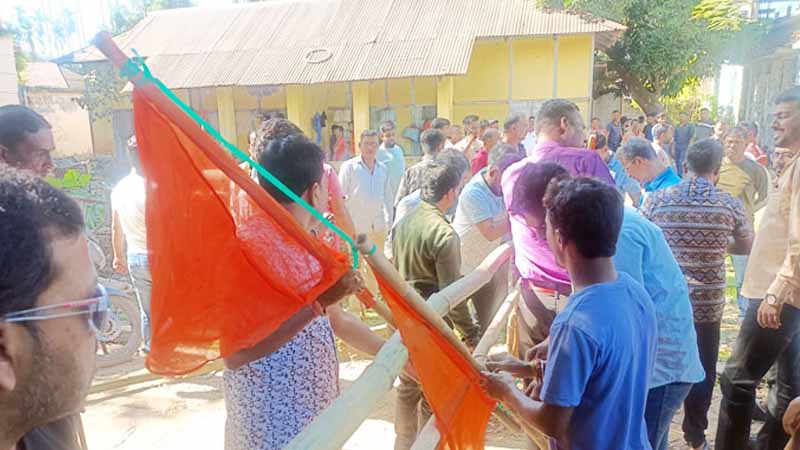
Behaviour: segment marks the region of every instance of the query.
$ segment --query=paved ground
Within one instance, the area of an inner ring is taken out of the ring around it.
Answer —
[[[221,374],[219,372],[183,381],[156,381],[90,395],[84,418],[88,442],[92,450],[137,450],[156,449],[160,450],[209,449],[221,450],[223,446],[225,413],[221,382]],[[393,448],[394,436],[392,421],[394,396],[390,395],[374,408],[374,412],[345,446],[345,450],[389,450]],[[501,425],[493,422],[488,428],[487,449],[524,449],[523,437],[509,432]],[[727,359],[738,327],[734,308],[728,307],[726,311],[723,333],[721,359]],[[344,390],[358,376],[369,362],[362,360],[355,360],[341,364],[342,386]],[[97,381],[102,382],[119,376],[121,372],[131,372],[143,367],[140,359],[125,366],[99,372]],[[681,416],[674,419],[670,440],[670,449],[685,449],[680,428]],[[719,402],[719,390],[716,389],[710,417],[709,438],[713,438]]]

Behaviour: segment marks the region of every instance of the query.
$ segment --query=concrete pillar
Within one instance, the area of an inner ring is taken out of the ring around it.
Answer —
[[[453,122],[454,118],[454,78],[449,76],[445,76],[443,77],[439,77],[437,83],[437,117],[445,118]]]
[[[354,136],[353,137],[356,151],[358,154],[358,143],[362,132],[370,127],[370,115],[369,82],[363,81],[361,82],[352,82],[352,99]]]
[[[216,89],[217,109],[220,132],[226,140],[234,145],[237,145],[237,135],[236,120],[233,87],[218,87]]]
[[[310,127],[309,123],[310,119],[305,112],[304,85],[286,85],[286,101],[287,119],[295,124],[309,136]]]

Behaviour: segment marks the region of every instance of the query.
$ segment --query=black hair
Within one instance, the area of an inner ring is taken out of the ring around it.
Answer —
[[[253,151],[255,155],[260,155],[273,141],[282,139],[292,135],[298,135],[303,136],[302,130],[295,124],[287,119],[279,118],[272,118],[263,122],[257,133],[255,141],[253,145]]]
[[[724,154],[723,146],[717,139],[707,138],[694,143],[688,148],[686,156],[687,165],[692,172],[697,175],[709,175],[715,173],[721,166]]]
[[[519,155],[519,149],[516,147],[506,143],[498,142],[493,148],[489,150],[487,161],[488,166],[492,167],[496,167],[499,162],[503,161],[508,154],[515,154]]]
[[[451,124],[450,120],[449,120],[445,118],[435,118],[431,123],[431,128],[439,130],[450,126]]]
[[[619,113],[621,112],[618,110],[614,110],[613,109],[612,114]]]
[[[783,103],[793,102],[797,103],[797,108],[800,109],[800,86],[795,86],[782,92],[776,97],[774,102],[776,105]]]
[[[420,139],[420,143],[424,154],[429,155],[435,155],[445,141],[445,135],[438,129],[434,128],[430,128],[422,132]]]
[[[49,286],[58,273],[52,258],[51,243],[54,239],[79,236],[84,229],[83,215],[77,203],[65,194],[42,179],[22,171],[7,167],[0,167],[0,317],[9,313],[35,307],[37,299]]]
[[[519,175],[513,189],[511,210],[518,214],[525,213],[533,215],[544,221],[545,211],[543,200],[548,186],[553,179],[556,182],[571,178],[569,172],[562,166],[556,163],[547,162],[549,163],[528,163],[520,170]]]
[[[29,134],[35,133],[44,128],[50,129],[52,128],[48,121],[40,114],[30,108],[20,105],[5,105],[0,108],[0,144],[10,150],[12,150]]]
[[[622,225],[624,206],[622,197],[617,189],[596,179],[587,177],[580,177],[549,184],[544,199],[544,203],[550,223],[560,234],[565,242],[573,242],[581,255],[585,258],[608,258],[615,255],[617,242]]]
[[[463,118],[462,123],[465,127],[474,122],[479,121],[479,116],[473,114],[469,114]]]
[[[656,117],[656,114],[653,112],[648,112],[647,114],[646,112],[646,117]]]
[[[507,118],[504,123],[504,130],[508,131],[509,130],[517,123],[518,123],[524,119],[524,115],[520,113],[511,113]]]
[[[381,133],[385,133],[390,130],[395,130],[396,128],[395,124],[392,120],[388,120],[381,123],[379,128],[381,132]]]
[[[334,124],[333,126],[332,124],[331,130],[332,132],[338,129],[339,130],[343,132],[344,130],[344,128],[340,125],[338,125]]]
[[[449,166],[454,167],[458,172],[460,178],[470,169],[470,162],[462,152],[454,148],[449,148],[441,152],[436,156],[436,160]]]
[[[551,99],[544,102],[539,112],[539,116],[537,122],[537,130],[541,127],[543,123],[547,123],[553,126],[560,126],[561,118],[566,117],[569,123],[574,125],[579,115],[579,108],[574,102],[563,99]]]
[[[301,135],[291,135],[280,139],[272,140],[268,146],[260,152],[258,162],[298,196],[302,196],[313,184],[321,182],[323,174],[324,153],[317,145]],[[278,202],[284,204],[292,204],[292,200],[259,174],[259,184]]]
[[[652,161],[659,159],[651,143],[645,139],[641,138],[630,138],[618,151],[618,156],[624,160],[630,162],[634,160],[634,158],[639,157],[643,159]]]
[[[423,173],[420,196],[423,201],[434,204],[442,200],[448,193],[459,185],[463,175],[456,166],[437,161],[426,167],[426,169]]]
[[[607,144],[607,140],[605,136],[602,132],[593,132],[592,135],[595,139],[595,148],[597,149],[601,149],[605,148]]]

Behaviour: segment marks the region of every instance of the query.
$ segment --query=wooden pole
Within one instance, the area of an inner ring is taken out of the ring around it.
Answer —
[[[392,389],[394,380],[401,371],[407,360],[408,354],[397,331],[379,352],[373,362],[356,382],[346,390],[324,411],[319,415],[297,436],[288,445],[284,450],[306,450],[312,448],[316,450],[333,450],[340,449],[363,422],[385,394]],[[477,270],[470,273],[446,288],[438,296],[434,295],[428,301],[427,306],[440,316],[447,314],[453,307],[463,301],[477,289],[488,282],[500,266],[511,258],[514,249],[505,244],[488,256]],[[365,245],[367,252],[372,249]],[[464,294],[460,298],[457,293]]]
[[[507,321],[511,311],[516,304],[519,295],[518,284],[505,299],[496,313],[492,321],[473,352],[473,356],[479,360],[485,358],[491,348],[497,341],[504,325]],[[442,436],[435,424],[435,418],[431,417],[419,434],[411,450],[432,450],[437,448]],[[498,419],[512,431],[517,432],[521,431],[520,425],[503,409],[497,408],[493,413]]]
[[[419,314],[430,324],[479,372],[482,368],[472,356],[466,346],[454,333],[441,316],[436,314],[427,304],[420,294],[405,281],[380,251],[373,251],[375,246],[364,233],[357,237],[357,246],[360,252],[364,255],[373,271],[380,276],[402,297],[407,301],[409,306]]]

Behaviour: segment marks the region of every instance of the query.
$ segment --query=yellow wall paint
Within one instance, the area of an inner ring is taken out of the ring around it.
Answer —
[[[490,41],[477,41],[474,46],[468,70],[466,75],[454,77],[455,102],[494,100],[507,100],[508,96],[509,62],[508,46],[504,41],[498,40]]]
[[[369,94],[370,102],[373,106],[384,107],[386,106],[388,100],[386,94],[386,89],[387,87],[386,80],[374,80],[369,82]]]
[[[454,108],[454,113],[455,119],[453,123],[460,124],[465,116],[471,114],[475,114],[479,116],[481,120],[486,119],[496,119],[502,124],[508,115],[509,112],[508,103],[496,103],[494,104],[458,105],[457,103]]]
[[[513,98],[517,100],[549,99],[552,94],[553,70],[553,38],[540,38],[538,39],[515,39],[511,42],[514,57],[513,68]]]
[[[370,127],[370,87],[368,82],[352,82],[353,108],[353,138],[357,143],[362,132]]]
[[[217,109],[220,132],[224,138],[230,142],[237,143],[236,119],[234,97],[232,87],[220,87],[216,89],[217,97]]]
[[[304,86],[300,85],[288,85],[286,88],[287,101],[286,99],[287,119],[296,124],[305,132],[308,130],[302,125],[306,122],[303,118],[305,117],[304,106]]]
[[[558,39],[558,65],[557,96],[563,98],[585,98],[589,96],[591,73],[591,52],[592,40],[591,35],[582,35],[578,36],[563,36]]]
[[[435,105],[436,101],[437,81],[435,77],[414,78],[415,101],[417,105]]]
[[[437,82],[436,99],[437,110],[436,115],[439,117],[450,119],[452,123],[454,119],[453,113],[454,95],[454,81],[453,77],[440,77]]]
[[[392,79],[387,81],[388,85],[388,91],[389,95],[388,102],[392,105],[409,105],[412,103],[411,98],[411,79]]]

